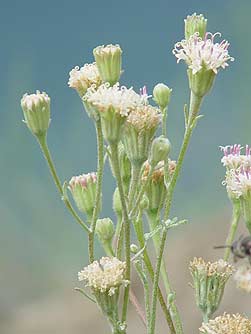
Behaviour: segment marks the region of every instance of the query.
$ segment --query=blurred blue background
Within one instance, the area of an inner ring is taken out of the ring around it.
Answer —
[[[189,95],[185,64],[177,65],[172,52],[173,44],[183,38],[183,19],[194,12],[203,13],[208,19],[208,31],[219,32],[231,43],[230,54],[236,58],[229,68],[219,73],[213,90],[205,100],[202,110],[203,118],[194,134],[175,196],[173,214],[189,219],[193,223],[187,230],[187,238],[183,229],[172,237],[182,240],[182,247],[189,247],[195,231],[208,231],[224,222],[223,229],[225,234],[231,209],[221,182],[224,175],[220,162],[221,155],[217,146],[232,143],[250,143],[251,133],[250,119],[251,55],[250,1],[222,0],[133,1],[97,0],[92,2],[83,0],[62,1],[1,1],[0,20],[1,59],[0,64],[0,116],[1,187],[0,194],[1,220],[0,245],[0,333],[24,333],[80,333],[86,324],[85,317],[76,318],[76,312],[69,313],[83,303],[71,291],[76,281],[76,273],[86,262],[86,238],[63,206],[51,179],[36,141],[22,122],[20,99],[25,92],[31,93],[38,89],[46,92],[51,96],[52,121],[49,131],[48,140],[61,180],[68,180],[73,175],[96,170],[96,146],[93,125],[84,112],[78,95],[67,86],[68,73],[74,66],[93,61],[91,50],[99,44],[119,43],[123,50],[123,83],[136,89],[146,85],[150,93],[156,83],[163,82],[173,88],[168,121],[169,137],[173,145],[172,158],[176,159],[183,133],[183,105],[188,102]],[[44,305],[47,296],[57,304],[57,296],[68,306],[61,313],[57,306],[50,312],[58,315],[47,321],[37,305]],[[115,185],[109,170],[105,176],[103,216],[111,215],[111,197]],[[222,238],[214,239],[213,234],[206,247],[222,242]],[[33,306],[38,307],[35,320],[32,316]],[[64,311],[68,314],[69,323],[62,320]],[[79,328],[70,326],[70,320],[79,324]],[[63,321],[65,332],[59,326]],[[33,322],[40,321],[41,325],[36,326]],[[95,319],[88,324],[94,327]],[[100,332],[106,332],[106,328],[101,327]],[[70,299],[74,306],[69,306]]]

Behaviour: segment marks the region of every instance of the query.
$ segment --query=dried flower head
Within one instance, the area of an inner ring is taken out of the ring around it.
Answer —
[[[45,92],[41,92],[37,90],[35,94],[26,94],[22,97],[21,102],[21,107],[22,107],[25,120],[24,121],[30,130],[35,136],[39,136],[43,135],[47,132],[50,122],[50,98]]]
[[[127,123],[128,123],[134,127],[138,132],[144,131],[148,131],[157,127],[161,121],[162,117],[159,109],[155,108],[150,105],[143,105],[139,106],[136,106],[130,113],[127,118]]]
[[[229,44],[225,39],[220,43],[214,43],[214,40],[217,35],[222,36],[218,33],[213,34],[209,32],[206,33],[204,39],[200,37],[198,32],[195,32],[189,39],[183,40],[180,42],[176,43],[174,48],[173,53],[177,58],[177,62],[184,60],[192,71],[193,74],[195,74],[204,68],[207,70],[212,70],[216,75],[219,68],[224,68],[228,66],[228,61],[232,61],[235,59],[229,55],[228,50]]]
[[[73,176],[69,182],[69,188],[72,194],[74,200],[78,208],[81,212],[85,213],[89,216],[92,216],[93,211],[95,203],[96,183],[97,179],[97,175],[93,171],[93,173],[84,174],[77,176]]]
[[[250,334],[251,332],[251,321],[246,318],[243,317],[239,314],[234,314],[232,315],[225,313],[223,315],[211,320],[210,319],[208,323],[203,323],[200,329],[200,332],[204,334]]]
[[[108,83],[100,85],[97,90],[90,87],[87,92],[84,98],[88,103],[92,105],[96,108],[98,112],[103,113],[112,110],[117,113],[124,117],[128,116],[131,110],[137,106],[142,104],[143,100],[141,96],[134,91],[132,87],[128,89],[124,86],[120,86],[117,84],[111,87]]]
[[[148,213],[155,213],[162,209],[164,204],[164,201],[167,191],[164,180],[165,171],[164,168],[165,161],[160,161],[155,167],[146,186],[145,194],[148,200],[147,209]],[[150,172],[151,166],[147,160],[144,165],[144,169],[142,177],[142,181],[145,182],[148,178]],[[172,175],[174,171],[176,166],[176,162],[169,159],[168,158],[169,175]]]
[[[197,258],[195,257],[190,263],[190,270],[192,274],[196,272],[196,273],[204,275],[208,277],[215,276],[215,275],[222,278],[227,280],[232,274],[234,271],[234,267],[227,262],[222,259],[219,260],[214,262],[206,262],[201,258]]]
[[[232,274],[234,270],[233,266],[221,259],[213,263],[209,262],[205,262],[202,258],[194,258],[190,263],[190,270],[193,280],[193,284],[195,292],[196,303],[198,307],[202,312],[204,317],[210,318],[213,314],[218,308],[220,304],[224,291],[225,285],[229,278]]]
[[[106,293],[107,292],[110,296],[114,294],[117,288],[123,284],[127,285],[129,282],[125,280],[125,275],[126,263],[121,261],[114,257],[113,258],[107,257],[102,257],[99,261],[95,261],[86,267],[78,273],[78,277],[79,281],[85,281],[87,286],[102,293]]]
[[[239,267],[235,273],[234,278],[235,282],[236,280],[236,285],[238,289],[245,291],[247,293],[251,293],[251,269],[250,265],[244,265],[240,267]]]
[[[224,155],[221,160],[222,164],[228,169],[236,169],[240,167],[247,168],[247,167],[251,167],[251,148],[247,145],[246,144],[245,150],[245,154],[241,154],[242,152],[243,147],[240,146],[242,145],[233,144],[235,145],[220,146],[221,151],[225,154]]]
[[[80,96],[82,97],[86,92],[89,87],[93,86],[97,87],[102,83],[96,63],[92,63],[90,64],[86,64],[82,67],[80,69],[77,65],[74,69],[72,69],[69,74],[70,75],[68,83],[69,87],[76,89]]]
[[[151,177],[152,182],[156,183],[161,182],[163,182],[164,178],[164,166],[165,162],[164,161],[160,161],[155,167]],[[142,176],[142,180],[145,181],[146,181],[150,171],[151,166],[147,160],[144,165],[144,171]],[[172,159],[168,159],[169,176],[173,174],[176,167],[176,161],[170,160]]]

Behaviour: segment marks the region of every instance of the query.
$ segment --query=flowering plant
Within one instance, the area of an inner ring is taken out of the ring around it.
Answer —
[[[220,69],[225,69],[233,59],[228,52],[229,43],[225,40],[219,43],[214,40],[221,35],[207,32],[207,21],[203,15],[192,14],[185,21],[185,39],[175,44],[173,52],[179,63],[182,59],[186,64],[189,84],[191,93],[189,106],[184,107],[185,128],[183,141],[177,161],[171,159],[171,144],[167,136],[167,122],[168,110],[172,89],[162,83],[158,83],[153,89],[153,106],[145,86],[138,92],[132,88],[128,88],[120,84],[122,69],[122,50],[119,45],[97,46],[93,52],[95,62],[71,70],[68,85],[76,90],[90,119],[95,126],[97,137],[97,171],[71,177],[72,179],[61,184],[47,144],[47,134],[50,122],[50,97],[45,93],[25,94],[21,101],[25,122],[38,141],[61,197],[70,213],[88,236],[88,246],[89,262],[78,274],[81,287],[75,289],[96,304],[108,321],[114,334],[123,334],[127,333],[128,309],[129,301],[134,306],[148,334],[155,334],[157,305],[159,303],[171,334],[184,334],[183,326],[163,255],[169,230],[187,222],[187,220],[169,217],[175,188],[192,134],[201,118],[200,111],[203,100],[212,88],[217,75]],[[236,258],[251,258],[251,239],[248,237],[240,243],[233,243],[239,219],[243,215],[249,233],[251,233],[251,165],[250,148],[246,146],[246,154],[242,155],[242,147],[238,145],[221,147],[224,153],[222,162],[226,169],[225,185],[230,199],[233,205],[233,218],[226,244],[224,258],[210,263],[200,258],[195,258],[189,263],[197,308],[201,311],[203,319],[200,332],[207,334],[251,334],[251,321],[239,314],[231,315],[225,313],[221,316],[214,318],[214,314],[218,309],[224,293],[225,286],[236,269],[229,262],[231,248]],[[113,197],[113,208],[116,215],[116,223],[110,218],[100,218],[102,211],[102,190],[104,167],[106,161],[110,166],[117,185]],[[238,269],[234,275],[238,288],[251,292],[251,269],[249,264]],[[141,281],[144,294],[144,308],[135,293],[132,284],[132,270],[136,271]],[[95,251],[96,239],[100,242],[106,255],[97,260]],[[155,250],[155,261],[149,254],[149,246],[152,240]],[[163,282],[164,291],[159,287],[160,278]],[[146,219],[148,226],[143,225]],[[72,200],[68,197],[70,191]],[[134,236],[132,244],[132,231]]]

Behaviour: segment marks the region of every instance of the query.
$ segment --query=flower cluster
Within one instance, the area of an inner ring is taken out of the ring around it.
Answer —
[[[86,94],[84,98],[88,103],[92,105],[101,113],[111,110],[111,109],[122,116],[128,116],[131,110],[137,106],[142,104],[143,100],[141,96],[134,91],[132,87],[128,89],[124,86],[120,86],[119,84],[112,86],[106,83],[107,84],[103,84],[96,90],[91,87],[88,89]]]
[[[237,314],[232,315],[224,313],[223,315],[215,318],[216,319],[211,320],[210,319],[208,323],[203,323],[201,329],[200,327],[200,332],[204,334],[250,334],[251,332],[251,321],[246,318],[242,317],[241,315]]]
[[[107,257],[102,257],[99,261],[95,261],[86,267],[78,273],[78,277],[79,281],[85,281],[87,286],[102,293],[109,292],[107,293],[111,296],[116,292],[117,288],[123,284],[126,285],[130,283],[125,280],[125,272],[126,266],[125,262],[123,262],[114,257],[113,258]]]
[[[236,281],[236,285],[238,289],[242,290],[248,293],[251,293],[251,267],[247,265],[245,265],[238,268],[234,276],[234,280]]]
[[[213,34],[209,32],[206,33],[204,39],[200,37],[198,32],[196,32],[187,40],[183,40],[180,42],[176,43],[174,48],[173,53],[177,58],[177,62],[184,60],[192,71],[193,74],[195,74],[204,68],[208,70],[212,70],[216,75],[219,68],[224,68],[228,66],[228,61],[232,61],[235,59],[229,55],[228,50],[229,44],[225,39],[220,43],[214,43],[214,39],[217,35],[222,36],[218,33]]]
[[[95,62],[90,64],[86,64],[82,67],[80,68],[77,66],[70,71],[69,75],[69,79],[68,83],[69,87],[76,89],[80,96],[82,97],[86,92],[88,88],[92,86],[97,87],[101,84],[101,80],[98,69]]]

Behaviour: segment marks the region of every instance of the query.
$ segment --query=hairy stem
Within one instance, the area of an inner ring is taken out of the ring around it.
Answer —
[[[117,184],[119,191],[122,209],[123,220],[122,224],[123,224],[125,240],[125,248],[126,268],[126,279],[130,281],[131,264],[130,261],[130,221],[129,219],[127,207],[125,195],[122,182],[119,164],[118,150],[118,146],[117,143],[110,145],[111,149],[112,164],[113,164],[114,171],[117,182]],[[129,284],[125,289],[123,305],[122,312],[122,321],[126,320],[128,306],[129,294],[129,288],[130,290]]]
[[[138,221],[134,221],[134,227],[137,238],[139,242],[140,248],[143,249],[144,247],[143,258],[143,259],[149,274],[152,281],[154,280],[154,270],[149,256],[146,247],[145,249],[145,245],[144,232],[142,226],[142,222],[143,221],[139,220]],[[176,334],[176,332],[173,321],[172,320],[170,312],[166,304],[160,288],[158,286],[158,296],[159,302],[164,314],[165,318],[170,330],[171,334]]]
[[[226,246],[231,246],[234,240],[236,232],[240,218],[241,212],[240,205],[240,201],[233,203],[233,209],[231,225],[229,231],[226,241]],[[226,249],[224,255],[224,260],[228,262],[229,258],[231,252],[231,248],[229,247],[227,248]]]
[[[88,244],[89,250],[89,261],[92,262],[94,261],[94,240],[96,224],[101,204],[102,186],[103,175],[104,163],[104,145],[102,132],[101,125],[101,121],[97,120],[95,123],[96,128],[97,144],[98,163],[97,166],[97,182],[95,200],[95,204],[90,228],[91,230],[89,234]]]
[[[194,128],[196,124],[193,123],[196,121],[196,116],[198,115],[202,101],[202,97],[198,97],[191,92],[190,102],[189,115],[188,123],[186,124],[186,128],[181,148],[174,173],[168,186],[167,191],[167,197],[166,204],[164,210],[164,222],[169,218],[170,211],[173,195],[175,188],[182,166],[184,159],[191,137]],[[171,306],[171,312],[175,323],[177,334],[182,334],[183,332],[182,324],[178,310],[176,304],[173,302]],[[170,289],[171,287],[170,281],[168,281]]]
[[[165,137],[167,137],[167,121],[168,111],[168,107],[167,107],[165,108],[164,108],[161,110],[163,115],[162,126],[162,135]]]
[[[78,215],[74,209],[73,208],[70,202],[64,195],[63,188],[60,181],[56,171],[56,169],[51,156],[47,143],[46,136],[40,136],[42,137],[37,137],[37,138],[46,161],[47,161],[48,166],[54,181],[57,188],[67,208],[71,214],[82,228],[89,233],[91,231],[88,227]]]
[[[163,255],[164,251],[165,243],[167,235],[167,230],[163,230],[160,243],[156,266],[154,277],[153,285],[152,300],[151,315],[149,329],[149,334],[154,334],[155,332],[156,315],[157,305],[157,299],[158,285],[162,260]]]

